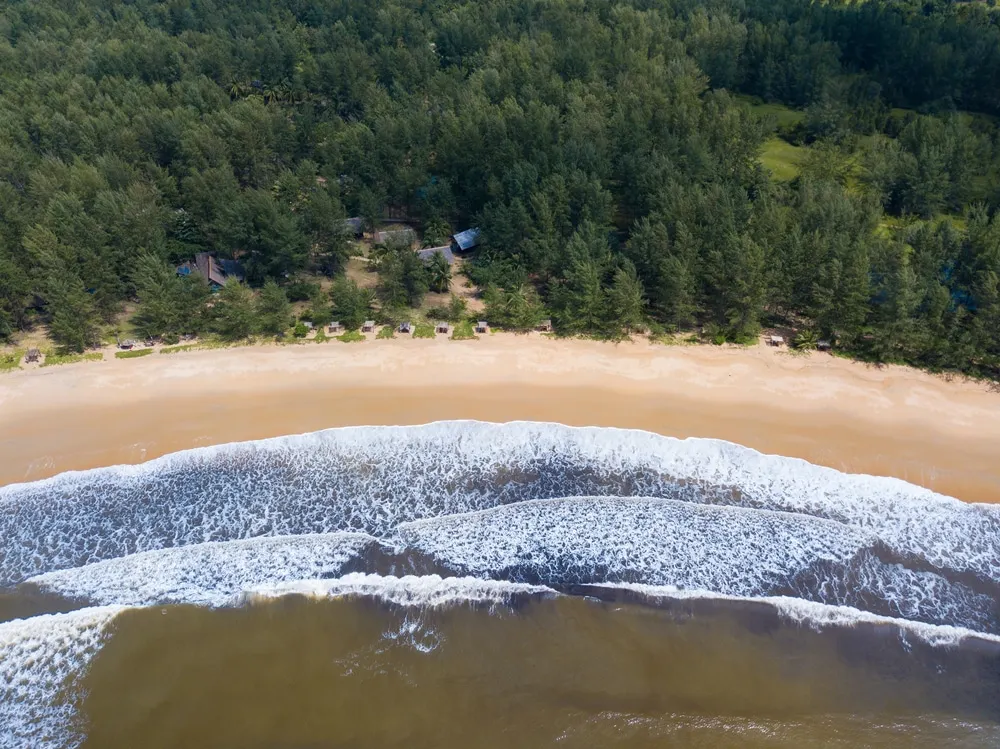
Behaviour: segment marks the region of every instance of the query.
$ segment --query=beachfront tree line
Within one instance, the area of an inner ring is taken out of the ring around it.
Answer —
[[[4,92],[0,151],[0,337],[43,321],[61,346],[83,348],[131,302],[141,330],[269,333],[288,321],[287,300],[307,297],[315,319],[411,306],[435,283],[434,272],[399,251],[379,259],[378,301],[342,277],[351,245],[342,228],[345,216],[407,215],[429,236],[477,224],[485,238],[469,269],[495,323],[525,329],[547,316],[564,332],[618,336],[650,325],[669,330],[700,329],[716,340],[751,340],[763,324],[792,323],[861,356],[997,375],[1000,353],[1000,144],[989,116],[1000,114],[1000,15],[976,4],[873,2],[858,4],[744,1],[489,0],[369,3],[358,0],[130,0],[13,0],[0,11],[0,79]],[[806,115],[779,133],[789,142],[811,144],[801,175],[788,184],[772,181],[758,159],[777,125],[734,96],[739,92],[794,106]],[[242,260],[252,292],[228,286],[215,296],[171,269],[204,250]],[[335,278],[330,294],[301,280],[305,271]]]

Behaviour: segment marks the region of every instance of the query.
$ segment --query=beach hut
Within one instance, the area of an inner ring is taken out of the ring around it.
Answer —
[[[412,326],[410,322],[406,321],[401,323],[398,328],[398,332],[405,334],[410,334],[412,331]]]
[[[302,321],[302,323],[306,328],[310,330],[314,328],[314,323],[311,321]]]
[[[775,335],[771,335],[767,337],[767,344],[770,346],[779,347],[784,345],[784,338],[781,336]]]
[[[832,343],[828,340],[818,340],[817,343],[817,350],[822,351],[830,351],[832,348]]]
[[[489,334],[489,327],[487,321],[479,320],[475,328],[475,334]]]
[[[342,323],[338,321],[332,321],[328,327],[328,332],[331,334],[339,334],[344,332],[344,327]]]
[[[124,341],[119,342],[118,347],[123,350],[129,350],[133,349],[136,345],[136,341],[132,339],[127,339]]]
[[[473,249],[479,245],[480,241],[480,230],[477,228],[472,228],[458,233],[452,236],[452,246],[455,252],[466,252]]]
[[[375,322],[371,320],[364,321],[362,328],[362,333],[370,333],[375,331]]]
[[[31,348],[26,352],[25,359],[25,363],[34,363],[39,361],[41,355],[39,348]]]
[[[451,330],[451,327],[448,323],[442,322],[435,324],[435,334],[450,334]]]
[[[551,319],[545,319],[537,326],[537,330],[541,332],[551,332],[553,328]]]

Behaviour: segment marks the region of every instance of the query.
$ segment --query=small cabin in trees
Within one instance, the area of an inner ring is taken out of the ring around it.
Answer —
[[[375,322],[371,320],[364,321],[362,328],[362,333],[369,333],[374,332],[375,328]]]
[[[444,322],[440,322],[436,324],[435,329],[435,334],[450,334],[451,328],[449,324]]]
[[[452,247],[455,252],[466,252],[471,250],[479,245],[481,236],[479,228],[471,228],[456,234],[452,236]]]
[[[408,246],[413,244],[417,240],[416,233],[412,228],[405,227],[399,229],[378,231],[374,235],[374,240],[375,244],[386,246],[390,244],[400,246]]]

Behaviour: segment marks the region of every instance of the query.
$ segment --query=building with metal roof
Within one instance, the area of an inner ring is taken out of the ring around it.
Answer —
[[[454,250],[461,252],[468,251],[478,246],[480,239],[480,231],[477,227],[457,233],[452,236]]]

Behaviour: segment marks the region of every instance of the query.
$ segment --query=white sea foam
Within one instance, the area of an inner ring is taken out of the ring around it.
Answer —
[[[78,745],[83,739],[73,729],[73,706],[65,697],[72,692],[75,680],[102,645],[108,623],[121,611],[121,607],[102,607],[0,623],[0,749],[69,749]]]
[[[246,599],[251,602],[295,595],[319,598],[365,597],[405,607],[434,608],[468,604],[506,605],[521,597],[548,597],[557,595],[556,591],[545,586],[479,579],[472,577],[443,577],[436,575],[394,577],[371,574],[352,573],[337,579],[323,580],[305,580],[257,587],[247,592]]]
[[[809,516],[736,507],[703,506],[680,501],[651,498],[580,497],[529,501],[472,513],[416,521],[398,526],[399,537],[408,547],[430,555],[458,573],[556,584],[623,582],[669,585],[740,596],[791,594],[822,603],[856,605],[880,613],[936,623],[960,623],[982,629],[995,629],[992,599],[931,572],[914,570],[881,561],[876,554],[877,536],[831,521]]]
[[[223,607],[248,588],[273,582],[335,576],[376,539],[356,532],[312,535],[268,537],[228,542],[216,542],[147,552],[101,562],[78,568],[47,573],[28,580],[42,589],[71,598],[84,599],[95,605],[112,604],[138,606],[172,603],[183,603]]]
[[[785,619],[818,631],[830,627],[854,627],[860,625],[890,626],[936,647],[956,647],[968,640],[977,640],[1000,644],[1000,635],[988,634],[962,627],[929,624],[896,617],[881,616],[849,606],[829,605],[786,596],[773,596],[751,597],[726,595],[706,590],[684,590],[671,586],[662,586],[628,583],[602,583],[589,586],[595,589],[623,589],[633,591],[651,602],[658,599],[681,600],[713,599],[738,602],[771,605]]]
[[[528,423],[445,422],[419,427],[360,427],[186,451],[139,465],[65,474],[43,481],[0,488],[0,585],[15,583],[33,575],[160,548],[254,537],[353,530],[383,536],[401,522],[481,509],[529,499],[577,495],[640,495],[786,511],[826,518],[874,533],[897,554],[915,556],[938,568],[972,573],[985,580],[1000,581],[1000,507],[966,504],[895,479],[845,474],[795,459],[767,455],[726,442],[698,439],[679,440],[638,431]]]

